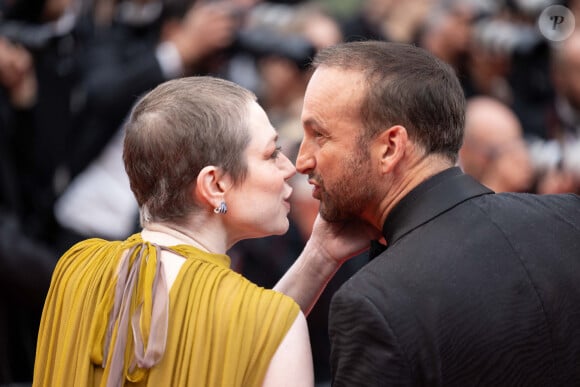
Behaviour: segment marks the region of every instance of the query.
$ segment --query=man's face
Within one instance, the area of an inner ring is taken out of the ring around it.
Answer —
[[[302,114],[302,122],[304,130],[304,136],[297,159],[297,168],[300,173],[308,174],[310,183],[314,185],[312,196],[320,201],[320,215],[328,221],[342,221],[360,217],[368,208],[375,191],[370,168],[370,154],[368,149],[360,144],[359,137],[363,129],[363,124],[360,114],[360,108],[366,87],[361,73],[354,71],[347,71],[330,67],[320,67],[315,71],[306,90]]]

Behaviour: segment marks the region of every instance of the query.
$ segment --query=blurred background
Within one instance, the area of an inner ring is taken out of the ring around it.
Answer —
[[[538,18],[548,6],[563,5],[580,21],[580,1],[520,0],[315,0],[305,1],[215,0],[0,0],[0,301],[0,386],[30,385],[38,323],[52,271],[59,256],[75,242],[90,237],[123,239],[139,229],[137,210],[122,163],[122,134],[120,126],[137,98],[163,81],[182,76],[208,74],[230,79],[254,91],[279,132],[285,153],[294,161],[302,134],[300,115],[303,94],[310,75],[309,62],[318,49],[344,41],[373,39],[412,43],[430,51],[455,68],[468,100],[465,137],[458,166],[497,192],[526,192],[544,194],[580,191],[580,33],[576,27],[569,38],[557,42],[546,39],[538,27]],[[271,287],[290,266],[308,238],[318,207],[303,176],[294,176],[290,232],[284,236],[244,241],[230,251],[234,268],[261,286]],[[334,290],[366,262],[365,254],[346,262],[331,282],[308,319],[318,387],[329,385],[327,322],[328,304]]]

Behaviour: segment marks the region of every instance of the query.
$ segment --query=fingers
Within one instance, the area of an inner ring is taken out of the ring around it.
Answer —
[[[23,80],[33,69],[32,64],[33,64],[31,54],[22,46],[14,44],[2,37],[0,37],[0,83],[9,90],[19,85]]]
[[[0,85],[6,89],[13,105],[22,108],[31,106],[36,101],[37,88],[36,75],[35,75],[32,56],[28,50],[20,45],[14,44],[0,36]]]
[[[240,21],[236,16],[231,6],[226,3],[208,3],[193,7],[188,13],[183,21],[180,33],[180,38],[184,52],[184,56],[187,62],[194,61],[231,45],[235,38],[236,32],[240,26]]]

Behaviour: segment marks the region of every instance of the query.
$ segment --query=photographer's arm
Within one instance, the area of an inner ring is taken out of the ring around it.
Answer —
[[[237,20],[226,3],[205,3],[194,5],[180,21],[174,18],[166,21],[162,31],[162,42],[171,44],[176,50],[181,60],[181,64],[184,69],[197,65],[210,55],[229,46],[235,38],[235,34],[239,26]]]
[[[7,39],[0,36],[0,87],[6,89],[10,102],[15,109],[27,109],[31,107],[35,104],[37,95],[37,83],[32,56],[27,49],[17,44],[12,43]]]
[[[312,234],[303,251],[294,263],[276,285],[274,289],[292,297],[300,306],[304,314],[307,316],[330,280],[343,263],[350,258],[368,249],[370,239],[378,239],[377,231],[369,226],[358,222],[344,223],[329,223],[325,221],[318,215],[314,223]]]

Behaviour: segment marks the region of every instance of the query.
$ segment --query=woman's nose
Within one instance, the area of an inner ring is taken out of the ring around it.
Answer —
[[[296,174],[296,169],[294,165],[290,160],[284,153],[283,155],[284,159],[283,166],[284,167],[282,167],[285,172],[285,178],[286,180],[291,178],[292,177]]]

